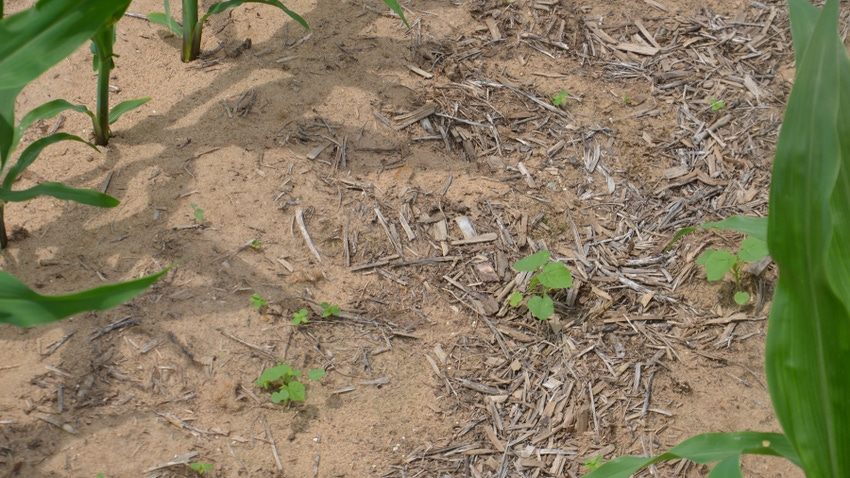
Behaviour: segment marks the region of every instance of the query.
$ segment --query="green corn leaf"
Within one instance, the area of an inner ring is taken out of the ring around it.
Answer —
[[[664,249],[665,253],[676,242],[683,236],[698,230],[716,229],[717,230],[733,230],[766,242],[767,240],[767,230],[768,218],[764,217],[738,216],[732,216],[724,220],[715,222],[709,222],[696,227],[689,227],[678,230]]]
[[[405,25],[410,29],[410,26],[397,0],[383,0],[386,5],[394,12],[399,15]]]
[[[738,255],[741,260],[747,262],[755,262],[761,260],[769,254],[768,249],[767,242],[753,236],[746,238],[742,243]]]
[[[293,19],[303,26],[304,28],[309,30],[309,26],[305,20],[299,15],[285,6],[280,2],[276,0],[231,0],[212,4],[205,15],[198,21],[198,30],[200,30],[201,25],[212,15],[218,14],[223,12],[230,8],[233,8],[241,5],[245,3],[259,3],[274,6],[280,9]]]
[[[740,464],[740,455],[735,455],[718,462],[711,470],[707,478],[743,478],[743,475]]]
[[[124,114],[146,103],[152,99],[150,96],[143,98],[125,101],[118,104],[109,112],[109,124],[113,124]]]
[[[288,384],[289,396],[290,400],[298,402],[302,402],[306,400],[306,390],[304,385],[297,381],[293,381]]]
[[[533,272],[548,262],[551,253],[547,250],[541,250],[516,262],[512,267],[517,271]]]
[[[797,72],[778,141],[771,186],[768,243],[771,254],[779,268],[779,277],[770,313],[766,349],[766,371],[773,404],[780,424],[797,451],[809,478],[850,476],[850,387],[846,374],[850,364],[850,206],[850,62],[838,30],[838,0],[829,0],[820,12],[803,0],[789,0],[797,61]]]
[[[136,296],[145,290],[170,269],[170,267],[159,272],[142,278],[121,283],[103,286],[73,294],[57,296],[47,296],[36,293],[10,274],[0,271],[0,322],[7,323],[22,327],[29,327],[54,322],[85,311],[102,311],[116,306]]]
[[[81,142],[88,145],[97,151],[97,148],[93,145],[76,136],[66,133],[54,133],[54,134],[38,140],[29,145],[22,153],[18,160],[7,172],[2,184],[2,189],[9,190],[17,179],[19,175],[35,161],[45,147],[66,140]]]
[[[701,464],[706,464],[718,461],[723,463],[721,471],[728,470],[729,464],[724,461],[732,459],[736,460],[742,454],[772,455],[784,457],[799,466],[799,460],[793,448],[784,435],[773,433],[747,432],[736,432],[732,433],[709,433],[695,436],[683,442],[661,455],[652,458],[630,456],[620,457],[610,460],[583,478],[628,478],[638,471],[652,464],[682,458]]]
[[[568,269],[565,265],[559,262],[548,262],[543,268],[538,277],[541,284],[551,289],[562,289],[572,287],[573,283],[570,271]]]
[[[725,250],[715,250],[709,249],[702,253],[696,261],[696,264],[705,266],[708,281],[716,281],[722,279],[725,275],[734,265],[737,261],[737,257]]]
[[[101,25],[121,16],[129,5],[131,0],[39,0],[35,6],[0,20],[0,103],[0,167],[4,166],[14,150],[15,140],[15,100],[23,87],[69,55],[94,35]]]
[[[94,119],[94,113],[89,110],[86,106],[73,104],[63,99],[59,99],[51,101],[33,109],[25,115],[15,129],[15,135],[11,147],[14,150],[23,134],[33,123],[39,120],[44,120],[52,118],[64,111],[71,110],[86,114]]]
[[[60,183],[52,182],[46,182],[30,188],[20,191],[13,191],[6,189],[0,189],[0,201],[15,202],[22,202],[30,200],[40,196],[48,196],[63,200],[70,200],[79,203],[98,207],[109,208],[117,206],[121,202],[110,196],[100,192],[86,189],[79,189],[66,186]]]
[[[149,13],[148,16],[149,21],[156,24],[162,25],[169,29],[173,33],[182,37],[183,33],[183,28],[178,22],[171,17],[170,6],[169,0],[164,0],[164,7],[165,13]]]

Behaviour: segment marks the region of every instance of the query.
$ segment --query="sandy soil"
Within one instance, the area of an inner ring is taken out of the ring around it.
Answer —
[[[410,31],[378,1],[296,2],[286,3],[311,23],[311,35],[271,6],[248,4],[207,22],[203,49],[224,48],[190,65],[179,62],[179,39],[143,19],[128,16],[119,23],[113,102],[147,96],[154,98],[113,125],[114,139],[98,153],[78,143],[49,148],[21,181],[20,188],[47,180],[105,190],[123,203],[108,211],[45,198],[6,207],[11,240],[1,266],[41,293],[65,293],[177,266],[148,292],[119,308],[33,329],[0,328],[0,472],[8,476],[195,476],[186,465],[162,466],[179,456],[214,465],[208,477],[500,476],[581,476],[583,459],[627,453],[655,453],[701,431],[777,430],[762,370],[765,319],[774,270],[745,282],[755,300],[743,309],[730,303],[731,281],[710,285],[693,260],[706,246],[734,248],[739,237],[699,233],[648,266],[623,261],[655,258],[677,228],[736,214],[765,212],[772,148],[793,70],[784,3],[738,1],[534,2],[416,0],[406,3]],[[544,245],[571,268],[580,286],[557,297],[559,328],[505,305],[516,274],[504,268]],[[87,45],[29,86],[19,100],[20,113],[56,97],[93,106],[95,84]],[[253,382],[279,360],[301,370],[325,368],[327,376],[307,385],[307,402],[280,406]],[[735,121],[697,145],[683,124],[691,114],[710,126],[726,113],[712,112],[707,98],[723,99]],[[634,22],[639,21],[663,46],[648,56],[602,47],[587,21],[622,41],[651,47]],[[755,47],[772,55],[728,64],[724,56],[744,57],[729,32],[752,38],[764,27],[770,40]],[[801,476],[777,460],[746,460],[747,476]],[[397,128],[405,113],[435,104],[430,133],[421,122]],[[567,108],[553,112],[506,87],[507,83],[547,104],[562,89],[570,94]],[[92,127],[83,116],[67,115],[60,129],[88,138]],[[705,476],[707,468],[681,463],[662,471],[666,476]],[[468,217],[481,240],[463,243],[458,217]],[[161,1],[137,0],[129,10],[140,15],[162,9]],[[311,252],[296,222],[299,210],[321,260]],[[28,130],[25,145],[46,134],[55,119]],[[310,310],[310,323],[295,327],[290,318],[301,307]],[[340,305],[341,315],[321,319],[321,302]],[[682,68],[692,88],[667,86]],[[755,79],[762,96],[727,77]],[[103,332],[108,325],[126,318],[133,325]],[[254,293],[268,305],[252,308]],[[13,12],[33,2],[10,2]],[[595,149],[599,167],[586,163]]]

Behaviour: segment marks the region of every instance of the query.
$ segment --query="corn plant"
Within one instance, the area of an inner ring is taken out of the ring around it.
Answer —
[[[110,73],[115,67],[113,58],[118,56],[114,54],[114,45],[116,37],[115,23],[119,20],[123,12],[116,17],[112,18],[110,22],[99,29],[92,38],[91,49],[93,56],[93,69],[98,73],[96,104],[95,112],[85,111],[92,119],[96,145],[107,145],[111,134],[109,127],[123,114],[136,108],[149,101],[150,97],[125,101],[118,104],[110,111],[109,106],[109,91]]]
[[[148,18],[151,22],[165,26],[173,33],[183,38],[181,57],[183,62],[190,62],[198,58],[200,54],[200,47],[204,22],[211,16],[246,3],[259,3],[277,7],[305,28],[309,30],[309,25],[300,15],[289,9],[278,0],[231,0],[212,4],[204,15],[199,17],[199,11],[198,0],[182,0],[182,24],[177,22],[171,15],[169,0],[164,0],[164,13],[158,12],[148,14]],[[397,0],[383,0],[387,5],[402,18],[407,26],[407,22]]]
[[[646,465],[683,457],[699,463],[718,462],[710,476],[741,476],[740,455],[745,453],[783,456],[802,469],[809,478],[850,477],[850,384],[845,373],[850,367],[850,59],[838,34],[839,0],[828,0],[821,10],[802,0],[788,0],[797,70],[777,146],[771,185],[767,234],[768,248],[780,271],[769,317],[765,355],[767,380],[775,413],[785,434],[751,432],[717,433],[694,436],[659,457],[618,457],[586,476],[626,478]]]
[[[5,230],[4,207],[8,202],[26,201],[42,195],[102,207],[115,207],[120,201],[105,194],[91,190],[72,188],[56,182],[46,182],[24,190],[13,190],[12,186],[23,171],[35,161],[44,148],[61,141],[70,140],[90,144],[78,137],[64,133],[56,133],[35,141],[23,150],[14,164],[9,164],[24,131],[37,120],[50,118],[65,110],[71,109],[80,111],[86,107],[71,104],[64,100],[55,100],[36,108],[25,115],[18,125],[15,121],[15,104],[18,96],[25,86],[74,51],[105,25],[113,23],[126,9],[131,0],[39,0],[35,6],[0,20],[0,136],[0,249],[6,248],[8,241]],[[52,322],[87,310],[104,310],[115,306],[141,293],[166,271],[128,282],[101,287],[74,294],[59,296],[44,296],[34,292],[7,272],[0,272],[0,322],[23,326],[31,326]]]

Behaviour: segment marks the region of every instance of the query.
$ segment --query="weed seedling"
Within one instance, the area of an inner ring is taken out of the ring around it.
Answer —
[[[278,361],[278,365],[264,370],[255,383],[256,386],[261,387],[266,390],[273,389],[278,391],[272,393],[271,398],[274,403],[278,403],[290,401],[303,402],[306,398],[306,390],[303,384],[296,379],[302,375],[299,370],[292,369],[289,365]],[[307,372],[308,379],[312,381],[319,381],[327,372],[323,369],[313,369]]]
[[[571,274],[565,265],[556,261],[550,261],[550,252],[546,250],[541,250],[516,262],[512,267],[517,271],[533,272],[534,274],[529,283],[528,290],[529,298],[527,306],[532,315],[541,320],[546,320],[554,314],[554,303],[549,293],[554,290],[569,288],[573,285]],[[516,291],[511,295],[509,302],[512,307],[518,307],[524,299],[523,293]]]
[[[565,90],[561,90],[553,96],[552,100],[552,104],[557,107],[567,106],[568,102],[568,92]]]
[[[630,106],[632,105],[632,101],[629,97],[628,95],[624,94],[623,96],[623,100],[626,105]]]
[[[259,309],[266,306],[267,305],[267,301],[266,300],[262,298],[260,294],[253,294],[250,299],[252,305],[255,309]]]
[[[292,324],[297,325],[309,323],[309,321],[307,317],[309,313],[307,310],[302,308],[298,311],[293,313]]]
[[[712,112],[716,112],[726,107],[725,101],[713,99],[708,99],[709,104],[710,103]]]
[[[748,304],[750,298],[749,293],[743,290],[741,282],[741,271],[745,263],[758,261],[768,255],[767,243],[754,237],[748,237],[742,243],[738,253],[734,254],[724,250],[708,249],[697,258],[696,263],[705,266],[708,282],[720,280],[731,270],[733,274],[737,290],[734,296],[734,301],[741,306]]]
[[[254,250],[257,251],[261,251],[263,247],[261,242],[259,240],[255,239],[250,243],[250,247]]]
[[[200,462],[195,462],[190,464],[190,468],[195,471],[199,475],[203,475],[207,471],[212,471],[213,465],[208,463]]]
[[[332,305],[327,302],[322,302],[320,305],[323,311],[322,316],[323,318],[327,318],[339,315],[341,311],[338,305]]]
[[[593,471],[599,468],[603,464],[604,456],[600,455],[592,459],[582,459],[583,467],[588,471]]]
[[[193,211],[193,216],[194,220],[198,223],[203,223],[205,219],[205,215],[204,210],[199,207],[196,203],[191,203],[190,206]]]

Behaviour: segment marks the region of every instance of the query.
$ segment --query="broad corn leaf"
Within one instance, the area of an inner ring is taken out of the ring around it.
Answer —
[[[199,21],[199,28],[209,16],[221,13],[227,10],[227,9],[236,7],[245,3],[259,3],[277,7],[305,28],[309,30],[309,26],[305,20],[299,15],[285,6],[279,0],[230,0],[225,2],[215,3],[210,6],[207,12]]]
[[[0,189],[0,201],[15,202],[21,202],[30,200],[40,196],[48,196],[63,200],[70,200],[79,203],[99,207],[109,208],[117,206],[121,202],[110,196],[100,192],[87,189],[74,188],[55,182],[46,182],[33,187],[19,191],[13,191],[4,189]]]
[[[36,160],[43,149],[50,145],[66,140],[81,142],[90,146],[97,151],[94,145],[83,140],[77,136],[66,133],[55,133],[35,141],[24,150],[16,163],[7,172],[2,184],[2,189],[11,189],[11,187],[16,180],[18,176]]]
[[[110,110],[108,120],[109,124],[113,124],[124,114],[146,103],[151,100],[151,97],[139,98],[141,99],[128,100],[120,103]]]
[[[138,295],[149,287],[169,269],[137,279],[121,283],[108,285],[73,294],[57,296],[47,296],[36,293],[7,272],[0,271],[0,322],[7,323],[22,327],[29,327],[54,322],[78,313],[94,310],[102,311],[116,306]]]
[[[701,464],[709,464],[720,460],[721,471],[728,471],[731,461],[737,462],[737,458],[742,454],[754,454],[780,456],[785,457],[795,464],[799,463],[796,454],[784,435],[773,433],[745,432],[736,432],[732,433],[709,433],[695,436],[681,443],[662,455],[648,458],[631,456],[619,457],[605,463],[597,469],[585,476],[585,478],[628,478],[639,470],[655,463],[682,458]]]
[[[779,268],[779,277],[770,314],[767,337],[766,368],[771,397],[778,419],[810,478],[850,477],[850,381],[846,378],[850,365],[850,170],[850,60],[838,34],[838,0],[829,0],[820,12],[801,0],[789,0],[797,61],[797,77],[791,93],[778,143],[771,187],[768,241],[770,252]]]

